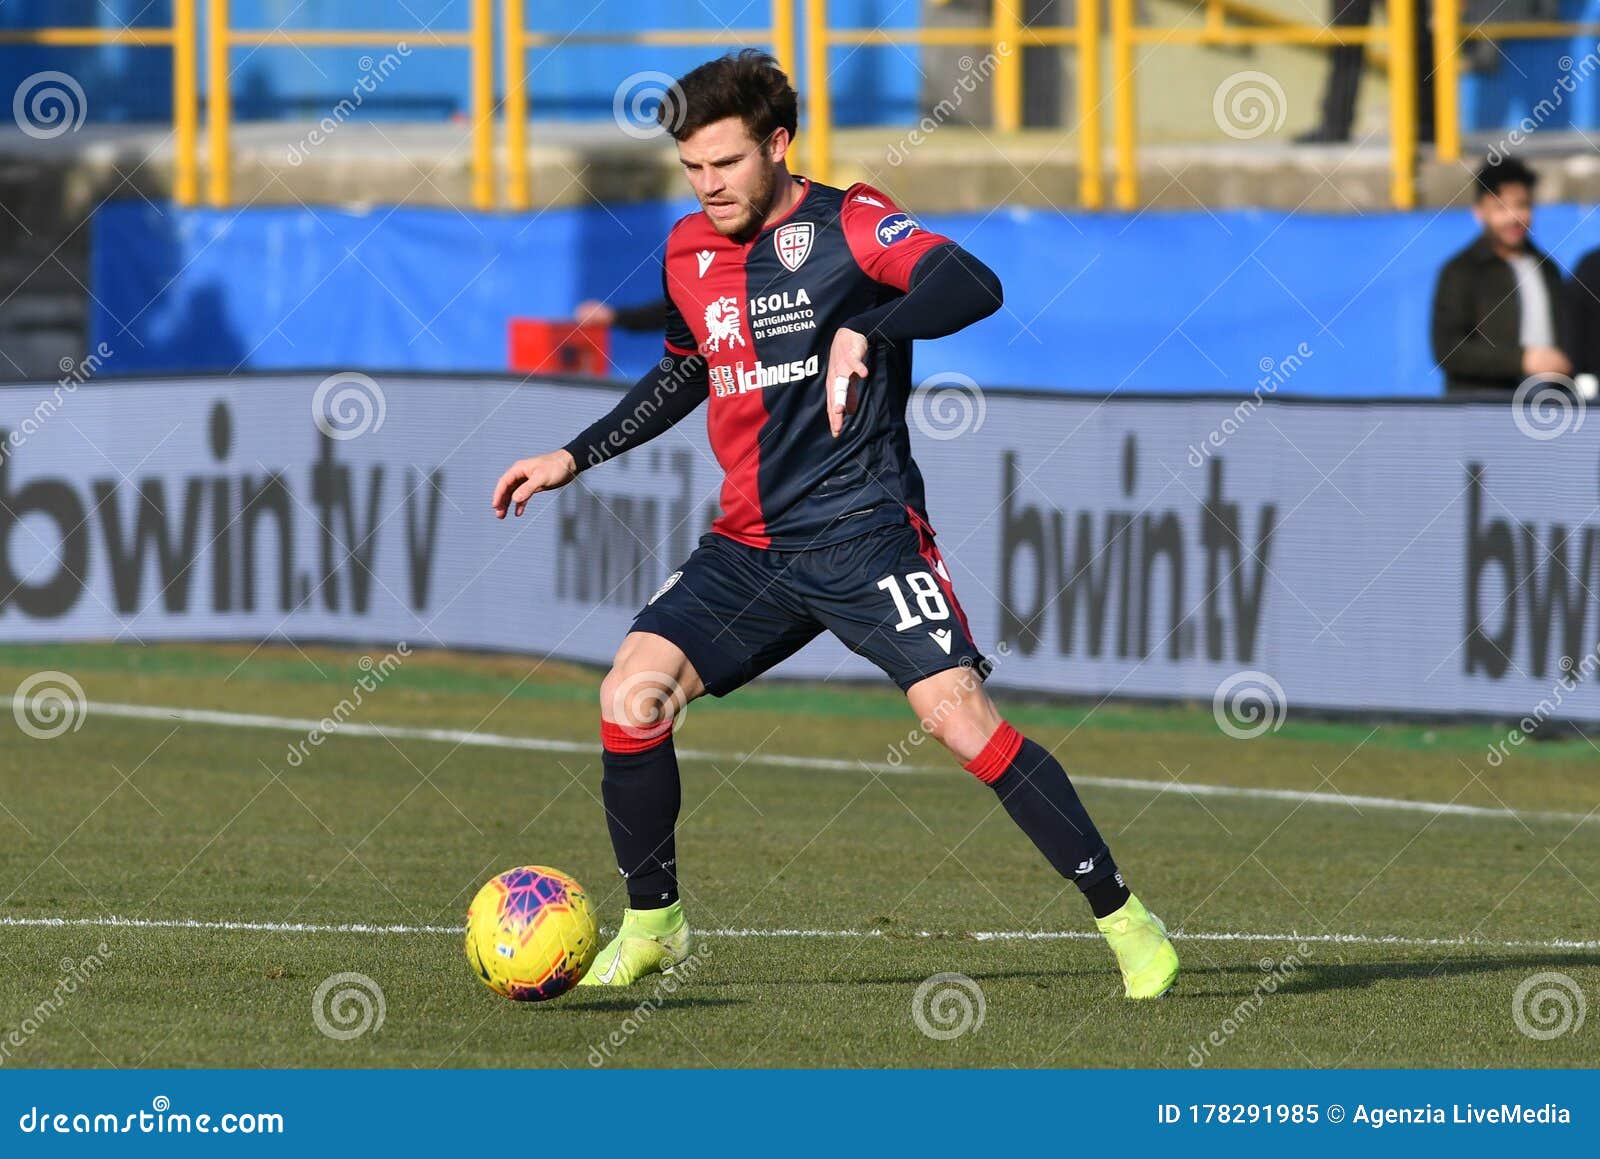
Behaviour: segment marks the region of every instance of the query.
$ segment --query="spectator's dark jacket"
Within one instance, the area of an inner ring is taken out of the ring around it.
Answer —
[[[1572,333],[1568,354],[1574,364],[1575,374],[1600,374],[1600,249],[1595,249],[1583,257],[1576,268],[1569,289],[1569,314]]]
[[[1446,375],[1446,392],[1492,389],[1515,389],[1524,379],[1520,341],[1521,307],[1513,266],[1498,256],[1485,238],[1480,238],[1447,261],[1438,278],[1433,303],[1431,335],[1434,358]],[[1551,305],[1557,347],[1570,353],[1571,345],[1562,275],[1558,264],[1530,243],[1529,252],[1538,260]]]

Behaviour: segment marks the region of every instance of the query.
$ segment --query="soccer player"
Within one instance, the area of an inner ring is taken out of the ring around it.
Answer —
[[[797,125],[797,96],[771,56],[749,50],[707,62],[686,75],[660,110],[701,209],[677,222],[667,239],[663,279],[669,303],[663,359],[605,416],[560,449],[515,462],[492,493],[495,516],[521,515],[532,497],[662,433],[706,402],[711,448],[725,472],[720,518],[638,614],[601,686],[602,800],[629,900],[619,934],[600,952],[583,985],[627,985],[686,958],[692,939],[679,897],[674,833],[681,793],[672,730],[674,714],[700,695],[726,696],[828,630],[883,670],[905,693],[913,712],[974,776],[987,785],[1052,866],[1081,890],[1118,963],[1128,998],[1158,998],[1176,982],[1179,961],[1161,923],[1133,896],[1060,763],[1006,722],[981,688],[989,663],[973,641],[925,512],[923,481],[911,454],[907,425],[912,341],[949,335],[993,313],[1003,300],[996,275],[959,245],[926,229],[871,185],[831,188],[789,173],[786,162]]]

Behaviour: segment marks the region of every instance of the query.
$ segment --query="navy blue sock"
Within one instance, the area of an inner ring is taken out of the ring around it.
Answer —
[[[664,908],[679,900],[676,873],[675,826],[681,804],[679,773],[670,724],[645,731],[602,722],[603,758],[602,798],[618,868],[626,880],[630,908],[637,910]]]
[[[1003,722],[980,755],[964,767],[995,790],[1011,817],[1058,872],[1079,886],[1097,919],[1116,911],[1130,896],[1108,848],[1085,809],[1063,767],[1046,749],[1023,737],[1009,724]]]

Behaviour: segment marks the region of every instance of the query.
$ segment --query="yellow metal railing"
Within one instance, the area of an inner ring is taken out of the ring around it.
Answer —
[[[1206,0],[1190,12],[1205,10],[1203,23],[1173,26],[1140,25],[1135,18],[1135,0],[1111,0],[1111,94],[1115,163],[1115,203],[1122,209],[1134,208],[1138,201],[1135,47],[1181,45],[1209,47],[1275,45],[1330,47],[1337,45],[1387,46],[1387,75],[1390,97],[1391,198],[1396,208],[1411,209],[1417,203],[1414,173],[1417,151],[1416,113],[1415,10],[1410,3],[1389,4],[1387,25],[1323,26],[1288,23],[1250,27],[1227,23],[1223,0]]]
[[[829,92],[828,49],[836,46],[907,44],[926,46],[986,46],[996,59],[992,75],[994,128],[1000,133],[1014,133],[1021,127],[1022,87],[1022,47],[1071,46],[1077,48],[1078,151],[1080,160],[1080,202],[1088,209],[1103,205],[1103,150],[1099,113],[1101,81],[1100,54],[1101,29],[1098,3],[1079,3],[1077,25],[1034,28],[1023,24],[1020,0],[993,0],[993,21],[988,27],[895,29],[838,29],[829,27],[826,0],[806,0],[807,73],[805,86],[810,114],[807,127],[811,176],[827,183],[832,164],[832,119]]]
[[[1244,23],[1274,28],[1296,27],[1297,21],[1281,13],[1246,0],[1214,0],[1207,8],[1206,17],[1208,21],[1221,22],[1230,16]],[[1368,65],[1383,71],[1387,68],[1387,53],[1381,44],[1369,43],[1366,48],[1365,57]],[[1309,50],[1313,45],[1298,45]]]
[[[21,30],[0,30],[0,45],[31,45],[57,47],[91,47],[109,45],[170,48],[173,53],[173,120],[175,143],[174,197],[181,205],[194,205],[198,197],[197,129],[198,115],[195,12],[197,0],[173,0],[171,26],[131,28],[61,27]]]
[[[231,147],[232,105],[229,64],[232,48],[277,46],[385,48],[394,46],[408,30],[317,30],[309,31],[233,29],[230,19],[230,0],[208,0],[207,74],[208,88],[209,202],[221,208],[231,202]],[[493,0],[471,0],[470,28],[464,32],[417,31],[424,39],[406,47],[468,49],[471,71],[470,90],[472,201],[477,208],[488,209],[494,206]]]
[[[1460,50],[1468,40],[1492,41],[1600,36],[1600,24],[1526,21],[1520,22],[1484,22],[1462,28],[1461,0],[1434,0],[1434,40],[1436,157],[1442,161],[1458,161],[1461,155],[1461,131],[1459,89],[1461,74]]]
[[[655,30],[626,33],[572,34],[534,31],[527,28],[526,0],[504,0],[503,31],[507,165],[507,202],[511,209],[524,210],[531,205],[531,181],[528,148],[529,95],[526,80],[526,61],[529,50],[544,47],[588,45],[648,45],[660,47],[732,47],[766,43],[781,66],[792,78],[796,55],[793,0],[771,0],[771,26],[764,28],[705,30]]]
[[[1194,0],[1189,23],[1162,26],[1139,22],[1133,0],[1110,0],[1109,30],[1102,28],[1098,4],[1080,3],[1076,26],[1027,27],[1021,16],[1022,0],[994,0],[989,24],[963,28],[839,28],[830,26],[827,0],[770,0],[770,23],[765,27],[585,34],[534,31],[527,28],[528,0],[503,0],[501,39],[506,134],[504,204],[519,211],[531,205],[527,56],[532,49],[572,45],[732,46],[765,43],[805,94],[806,116],[802,139],[811,175],[827,182],[834,162],[829,51],[838,47],[898,45],[986,47],[993,55],[991,85],[995,130],[1007,135],[1021,128],[1022,49],[1038,45],[1077,49],[1076,82],[1081,205],[1090,209],[1104,205],[1104,170],[1100,107],[1110,104],[1115,204],[1130,209],[1139,203],[1135,53],[1142,46],[1240,47],[1280,45],[1316,48],[1359,44],[1388,80],[1393,204],[1402,209],[1415,206],[1416,118],[1415,5],[1390,3],[1387,24],[1362,26],[1318,26],[1295,22],[1253,0]],[[200,195],[199,0],[173,0],[171,27],[115,28],[67,27],[0,31],[0,44],[78,47],[117,44],[173,50],[174,197],[182,205],[195,205]],[[232,28],[229,0],[205,0],[209,34],[206,42],[208,155],[206,195],[213,206],[231,204],[233,106],[229,74],[231,54],[238,47],[389,47],[408,30],[257,30]],[[1458,161],[1461,150],[1459,89],[1462,46],[1468,42],[1600,35],[1598,23],[1506,22],[1462,26],[1461,0],[1433,0],[1437,153],[1439,160]],[[415,47],[466,50],[470,70],[471,200],[481,210],[500,204],[495,146],[495,0],[470,0],[469,28],[459,32],[417,31]],[[797,4],[803,3],[804,68],[798,50]],[[1103,78],[1099,47],[1108,32],[1110,75]]]

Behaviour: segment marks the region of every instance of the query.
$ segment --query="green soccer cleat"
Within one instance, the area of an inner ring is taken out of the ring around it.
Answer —
[[[628,986],[650,973],[669,972],[688,957],[693,947],[693,938],[678,901],[667,907],[653,910],[625,910],[620,932],[598,953],[593,964],[580,982],[579,986]]]
[[[1179,959],[1161,920],[1148,911],[1136,896],[1130,895],[1128,902],[1111,914],[1095,921],[1114,953],[1123,977],[1125,996],[1130,999],[1150,999],[1162,997],[1174,986],[1179,973]]]

